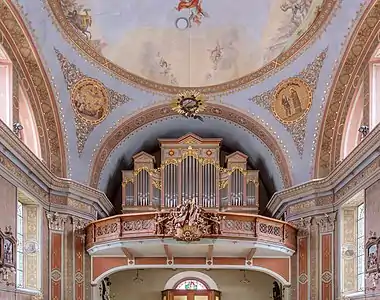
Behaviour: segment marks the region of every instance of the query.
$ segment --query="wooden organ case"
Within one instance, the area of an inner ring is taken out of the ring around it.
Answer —
[[[222,139],[216,138],[201,138],[193,134],[188,134],[178,139],[159,139],[161,151],[161,162],[159,168],[154,168],[155,158],[151,155],[141,151],[133,157],[134,165],[134,170],[122,171],[122,183],[123,213],[131,212],[170,209],[189,199],[194,199],[196,204],[206,209],[252,213],[258,213],[259,205],[259,175],[257,170],[247,170],[247,156],[240,152],[235,152],[227,156],[225,160],[225,167],[220,165],[220,148]]]

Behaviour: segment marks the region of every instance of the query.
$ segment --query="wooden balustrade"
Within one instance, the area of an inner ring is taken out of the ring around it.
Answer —
[[[281,245],[293,250],[296,250],[296,229],[288,223],[278,220],[257,215],[223,212],[218,213],[212,213],[220,219],[220,230],[217,234],[203,235],[202,238],[248,240]],[[88,250],[91,246],[117,241],[136,239],[136,240],[147,239],[168,238],[176,236],[170,235],[162,236],[157,229],[158,224],[157,219],[158,215],[162,217],[169,216],[170,212],[149,212],[145,213],[125,214],[96,221],[89,224],[86,228],[86,246]]]

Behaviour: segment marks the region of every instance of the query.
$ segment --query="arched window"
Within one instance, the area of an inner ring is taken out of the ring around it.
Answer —
[[[24,142],[27,147],[39,158],[41,158],[41,154],[39,140],[38,131],[33,113],[28,100],[25,93],[21,87],[19,89],[19,122],[23,127],[19,134],[20,139]]]
[[[202,282],[196,279],[186,279],[179,282],[176,287],[177,290],[206,290],[208,289],[206,285]]]
[[[12,109],[13,111],[12,102],[12,64],[5,51],[0,44],[0,119],[7,125],[12,129]]]
[[[354,101],[351,103],[345,124],[343,135],[341,154],[342,159],[346,158],[355,147],[360,143],[361,139],[361,134],[359,131],[360,125],[361,127],[363,121],[364,101],[363,82],[357,90],[355,95]]]
[[[371,130],[378,124],[380,123],[380,47],[378,47],[371,59],[370,66],[370,100],[369,102],[370,122],[369,126]]]

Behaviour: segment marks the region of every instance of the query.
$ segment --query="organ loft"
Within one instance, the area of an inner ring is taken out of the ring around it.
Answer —
[[[238,151],[228,155],[221,152],[222,138],[203,138],[191,133],[176,139],[159,139],[160,151],[158,158],[145,152],[139,152],[133,156],[134,170],[122,170],[122,205],[124,213],[171,209],[190,199],[198,206],[208,210],[213,210],[252,213],[259,213],[259,171],[247,169],[248,156]]]

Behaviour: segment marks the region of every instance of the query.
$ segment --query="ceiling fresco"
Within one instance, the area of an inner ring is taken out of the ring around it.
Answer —
[[[149,86],[156,84],[178,87],[202,87],[219,85],[220,90],[259,78],[283,65],[308,43],[328,18],[337,0],[266,0],[256,1],[242,0],[237,4],[227,0],[220,0],[216,3],[209,0],[172,0],[161,2],[134,0],[113,0],[111,6],[109,1],[76,0],[47,0],[61,28],[80,50],[88,55],[103,66],[127,80]]]
[[[58,109],[55,113],[49,111],[44,115],[47,120],[59,115],[65,142],[68,178],[105,190],[112,175],[118,170],[120,160],[128,158],[143,148],[145,143],[160,137],[186,133],[193,130],[203,138],[211,135],[222,137],[228,145],[234,145],[249,156],[253,166],[261,161],[267,181],[272,182],[276,190],[313,179],[316,147],[321,122],[333,76],[344,49],[346,40],[368,1],[336,0],[306,1],[302,0],[240,1],[236,7],[232,3],[222,0],[217,5],[205,0],[194,8],[187,8],[193,3],[168,0],[159,6],[151,1],[120,0],[104,1],[79,0],[75,2],[68,0],[14,0],[29,31],[51,83]],[[203,123],[178,117],[170,108],[170,103],[177,94],[190,87],[204,94],[207,99]],[[287,42],[275,47],[284,32],[279,29],[289,26]],[[218,48],[224,54],[211,56],[214,48]],[[170,71],[160,69],[160,65],[171,66]],[[217,64],[212,63],[210,56],[216,58]],[[303,6],[306,14],[299,14]]]

